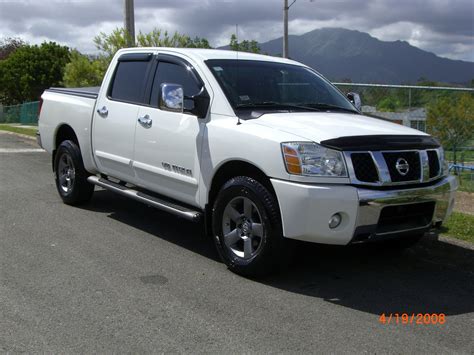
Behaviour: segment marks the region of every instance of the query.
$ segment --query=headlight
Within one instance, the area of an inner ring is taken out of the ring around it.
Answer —
[[[304,142],[288,142],[281,145],[286,168],[289,173],[297,175],[335,177],[346,177],[347,175],[346,167],[342,153],[338,151],[326,148],[316,143]]]

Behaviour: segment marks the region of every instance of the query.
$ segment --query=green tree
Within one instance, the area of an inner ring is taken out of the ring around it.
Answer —
[[[429,107],[427,120],[428,130],[431,134],[438,138],[446,149],[453,151],[453,158],[455,165],[457,162],[457,151],[474,138],[474,99],[472,95],[468,94],[464,94],[456,99],[448,97],[443,97]]]
[[[140,32],[137,36],[137,47],[168,47],[191,48],[212,48],[209,43],[207,39],[198,37],[192,38],[187,35],[176,32],[170,36],[168,32],[156,28],[148,33],[144,33]]]
[[[172,36],[166,31],[156,28],[148,33],[139,32],[136,39],[136,47],[169,47],[192,48],[212,48],[207,39],[198,37],[192,38],[190,36],[176,32]],[[130,36],[126,30],[122,28],[117,28],[109,34],[102,32],[94,38],[95,45],[102,55],[111,59],[118,50],[122,48],[127,48],[130,41]]]
[[[0,62],[0,101],[5,104],[16,104],[28,101],[38,100],[43,91],[48,87],[61,85],[65,65],[69,62],[69,50],[66,46],[61,46],[53,42],[44,42],[40,45],[25,45],[17,49],[13,52],[5,59]]]
[[[257,41],[253,40],[249,41],[245,40],[240,43],[239,43],[235,34],[231,35],[230,43],[229,45],[231,50],[245,52],[258,53],[262,52],[259,46]]]
[[[399,101],[396,97],[391,96],[387,97],[386,97],[380,101],[377,105],[377,111],[393,112],[399,109],[401,105]]]
[[[5,59],[12,53],[17,49],[21,47],[26,45],[26,42],[19,38],[6,38],[0,41],[0,60],[4,60]]]
[[[136,38],[136,47],[169,47],[192,48],[212,48],[207,39],[198,37],[191,38],[190,36],[176,32],[171,35],[166,31],[156,28],[148,33],[139,32]],[[90,64],[94,67],[99,68],[98,76],[103,77],[108,66],[116,52],[120,49],[129,47],[131,40],[129,33],[124,28],[117,28],[109,34],[102,32],[93,39],[96,47],[100,52],[99,56]],[[85,64],[83,58],[77,65],[83,68]],[[67,80],[68,84],[75,82]]]
[[[196,36],[192,39],[190,38],[187,43],[186,47],[189,48],[200,48],[211,49],[214,47],[211,47],[207,39]]]
[[[63,78],[63,84],[67,87],[77,87],[100,86],[105,72],[107,68],[106,64],[103,59],[91,58],[82,54],[78,50],[73,50],[71,53],[71,61],[66,65]]]
[[[109,34],[102,32],[97,36],[93,40],[96,47],[101,53],[100,55],[105,57],[111,59],[118,50],[122,48],[127,48],[130,41],[130,35],[125,29],[121,28],[117,28]]]

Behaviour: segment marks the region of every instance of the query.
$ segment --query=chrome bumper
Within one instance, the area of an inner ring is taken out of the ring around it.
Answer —
[[[357,216],[355,233],[352,241],[357,242],[375,239],[384,238],[392,234],[394,235],[406,232],[413,232],[427,230],[436,225],[439,225],[451,214],[454,203],[454,194],[457,189],[458,185],[457,179],[453,176],[448,176],[433,185],[424,187],[410,189],[396,190],[386,190],[358,189],[359,203],[358,216]],[[434,203],[434,209],[431,220],[420,222],[412,227],[401,224],[395,227],[391,230],[380,231],[380,218],[383,209],[389,206],[403,206],[423,203]]]

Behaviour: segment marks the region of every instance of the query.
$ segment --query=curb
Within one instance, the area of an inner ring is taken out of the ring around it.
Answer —
[[[447,236],[438,236],[438,240],[444,242],[448,244],[454,245],[460,247],[471,250],[474,250],[474,244]]]
[[[4,130],[0,130],[0,133],[4,133],[17,136],[23,138],[31,140],[36,141],[36,137],[34,137],[27,135],[15,132],[12,132]]]

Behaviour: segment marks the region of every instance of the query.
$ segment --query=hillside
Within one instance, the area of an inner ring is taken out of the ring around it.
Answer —
[[[415,83],[421,78],[439,82],[454,83],[469,83],[474,77],[474,63],[470,62],[441,58],[432,53],[422,50],[403,41],[388,42],[379,40],[363,32],[338,28],[326,28],[315,30],[302,35],[289,37],[289,49],[291,58],[302,62],[314,68],[330,79],[335,81],[349,79],[355,82],[391,83]],[[263,53],[278,55],[282,52],[282,37],[260,44]]]

